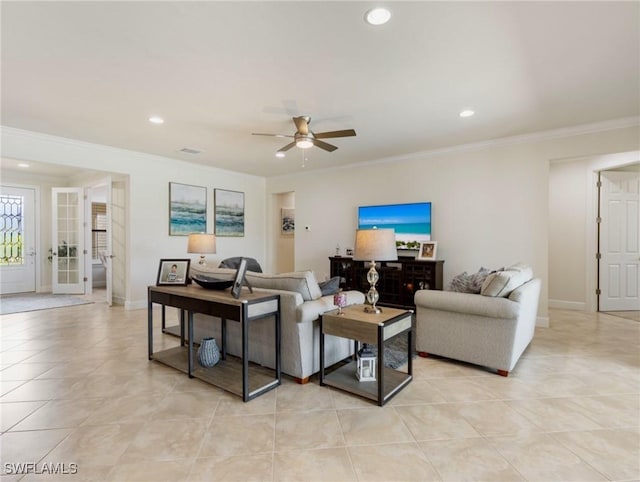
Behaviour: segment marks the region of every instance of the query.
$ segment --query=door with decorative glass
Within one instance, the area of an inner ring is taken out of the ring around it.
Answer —
[[[35,189],[9,186],[0,186],[0,294],[18,293],[35,291],[36,270],[35,229]]]
[[[83,188],[52,188],[52,293],[57,294],[85,294],[85,283],[84,268],[85,262],[84,233],[84,193]]]

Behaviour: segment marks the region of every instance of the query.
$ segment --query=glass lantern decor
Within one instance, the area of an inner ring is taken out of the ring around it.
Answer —
[[[363,342],[362,348],[357,353],[357,365],[356,376],[360,382],[369,381],[376,381],[376,356],[369,345]]]

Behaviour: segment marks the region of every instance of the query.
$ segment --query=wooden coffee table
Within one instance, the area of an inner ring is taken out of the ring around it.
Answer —
[[[338,315],[336,310],[320,315],[320,370],[319,379],[320,385],[328,385],[360,396],[375,401],[381,406],[394,396],[412,380],[412,358],[410,353],[412,342],[412,323],[413,311],[382,307],[383,312],[379,314],[364,313],[364,305],[353,305],[343,309],[343,315]],[[325,370],[324,338],[327,334],[354,340],[354,352],[358,352],[358,343],[377,344],[378,352],[376,381],[360,382],[356,376],[357,362],[354,360],[329,372]],[[407,350],[408,362],[406,372],[384,366],[384,345],[393,337],[407,335]]]

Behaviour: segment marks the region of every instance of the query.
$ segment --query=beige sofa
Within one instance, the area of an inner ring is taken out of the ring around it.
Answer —
[[[333,295],[323,296],[319,285],[312,270],[274,275],[251,272],[246,272],[246,278],[256,292],[275,293],[280,294],[281,312],[281,362],[282,372],[293,377],[300,383],[306,383],[311,375],[319,372],[319,315],[336,308],[333,304]],[[265,318],[251,323],[249,337],[249,360],[271,368],[275,368],[273,318]],[[327,366],[346,358],[353,353],[353,343],[347,339],[326,336],[325,341],[325,362]],[[206,315],[194,314],[195,342],[205,336],[220,337],[220,321]],[[191,275],[199,274],[220,279],[233,279],[237,270],[196,265],[191,265]],[[238,356],[241,352],[241,336],[239,323],[227,323],[227,349],[230,354]],[[364,295],[357,291],[346,291],[348,305],[364,303]]]
[[[525,265],[519,264],[490,275],[486,279],[479,294],[429,290],[421,290],[415,293],[416,315],[416,349],[422,357],[433,354],[495,369],[500,375],[507,376],[512,371],[520,357],[534,336],[541,281],[532,277],[531,269]]]

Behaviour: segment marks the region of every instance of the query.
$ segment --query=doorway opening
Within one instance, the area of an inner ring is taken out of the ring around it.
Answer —
[[[271,269],[276,273],[290,272],[295,271],[295,192],[290,192],[278,193],[273,195],[273,215],[270,219],[274,219],[274,247],[272,251],[272,261]]]

